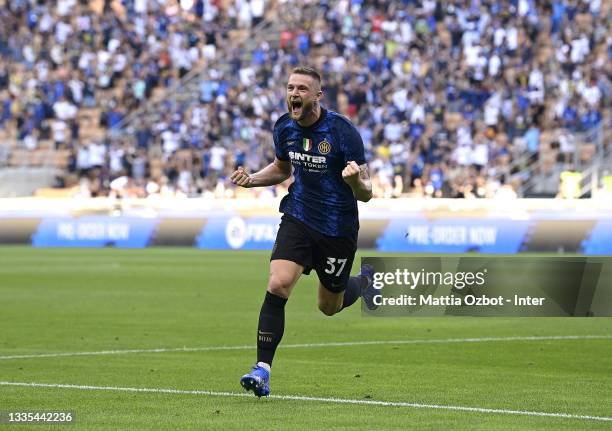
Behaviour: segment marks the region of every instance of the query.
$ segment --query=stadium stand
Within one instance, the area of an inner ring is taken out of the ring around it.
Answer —
[[[279,194],[283,189],[236,191],[226,177],[239,164],[256,171],[274,158],[270,132],[275,120],[285,111],[283,83],[291,67],[306,63],[318,67],[324,74],[325,105],[350,117],[358,126],[365,141],[376,196],[488,197],[559,196],[561,172],[578,172],[585,181],[571,196],[588,196],[611,165],[610,106],[611,39],[609,2],[575,0],[553,1],[514,0],[502,1],[286,1],[280,0],[202,1],[11,1],[0,12],[0,165],[59,168],[57,185],[79,196],[234,196],[238,193]]]

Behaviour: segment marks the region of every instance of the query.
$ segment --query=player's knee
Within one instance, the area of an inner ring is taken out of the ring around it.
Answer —
[[[332,316],[338,312],[339,311],[339,307],[338,307],[334,304],[323,302],[319,302],[318,306],[320,311],[327,316]]]
[[[275,275],[271,275],[268,284],[268,289],[267,287],[268,292],[280,297],[287,298],[289,294],[291,286],[291,280],[284,277]]]

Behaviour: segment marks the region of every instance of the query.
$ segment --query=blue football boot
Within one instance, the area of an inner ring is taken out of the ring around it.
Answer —
[[[254,365],[249,373],[244,375],[240,380],[241,385],[248,391],[252,391],[257,397],[268,396],[270,393],[269,381],[270,375],[269,371],[262,367],[257,365]]]

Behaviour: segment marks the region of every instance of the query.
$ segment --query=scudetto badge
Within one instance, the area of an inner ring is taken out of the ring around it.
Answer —
[[[318,144],[318,149],[319,153],[324,154],[328,154],[331,150],[331,145],[328,141],[324,139],[323,141]]]

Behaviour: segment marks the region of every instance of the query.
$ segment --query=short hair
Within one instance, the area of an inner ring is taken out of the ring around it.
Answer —
[[[306,75],[311,77],[317,81],[320,87],[322,81],[321,76],[318,71],[311,67],[305,66],[300,66],[302,67],[297,67],[293,69],[291,73],[293,74],[297,74]]]

